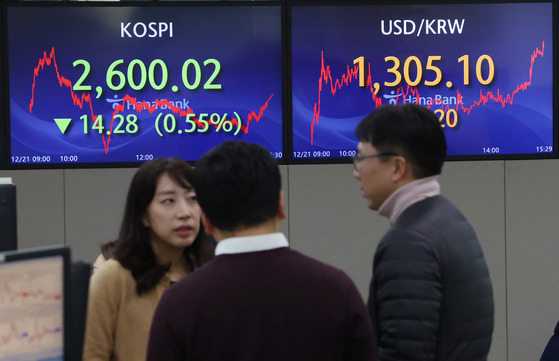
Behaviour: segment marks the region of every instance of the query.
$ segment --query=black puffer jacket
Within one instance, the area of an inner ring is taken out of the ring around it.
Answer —
[[[485,361],[490,347],[494,320],[493,292],[488,270],[480,244],[472,227],[459,210],[443,196],[436,196],[418,202],[406,209],[380,242],[375,255],[368,307],[376,329],[379,360]]]

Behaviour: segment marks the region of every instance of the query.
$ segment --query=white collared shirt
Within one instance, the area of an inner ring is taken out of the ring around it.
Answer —
[[[395,223],[403,211],[413,204],[420,201],[440,194],[440,186],[438,182],[438,176],[436,175],[415,180],[398,189],[389,196],[378,209],[379,214],[389,219],[392,226]]]
[[[289,245],[287,239],[283,233],[279,232],[277,233],[244,237],[232,237],[221,240],[217,245],[215,251],[216,256],[224,254],[234,254],[264,251],[279,248],[288,247]]]

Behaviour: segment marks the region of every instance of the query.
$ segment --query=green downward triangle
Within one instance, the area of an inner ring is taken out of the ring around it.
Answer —
[[[64,134],[66,131],[71,121],[71,118],[60,118],[56,119],[56,117],[54,120],[59,128],[62,134]]]

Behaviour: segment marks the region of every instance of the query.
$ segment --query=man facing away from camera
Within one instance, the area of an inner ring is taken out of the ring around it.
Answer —
[[[366,307],[354,284],[342,271],[312,259],[290,248],[286,238],[280,231],[280,223],[285,218],[284,203],[279,167],[268,151],[261,146],[238,141],[227,141],[209,151],[197,162],[194,186],[203,214],[202,219],[206,231],[214,236],[218,242],[214,259],[167,290],[160,301],[153,320],[148,349],[148,361],[195,360],[199,361],[236,360],[279,361],[318,360],[349,360],[358,361],[375,360],[374,334]]]
[[[377,336],[378,360],[485,361],[490,348],[494,319],[493,291],[488,269],[482,249],[473,228],[465,217],[450,201],[440,194],[440,188],[437,178],[441,171],[446,154],[446,139],[437,118],[429,109],[416,104],[380,106],[356,126],[358,153],[354,158],[354,173],[370,209],[389,219],[391,227],[380,241],[374,257],[373,272],[368,303],[369,310]]]

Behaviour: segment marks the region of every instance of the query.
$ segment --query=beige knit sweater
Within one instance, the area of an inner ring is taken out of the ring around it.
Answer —
[[[163,293],[170,285],[170,280],[165,276],[155,288],[144,294],[138,296],[135,290],[135,282],[130,271],[126,269],[117,261],[111,259],[106,262],[95,272],[90,281],[87,318],[83,357],[83,361],[138,361],[145,360],[149,333],[153,317],[157,304]]]

